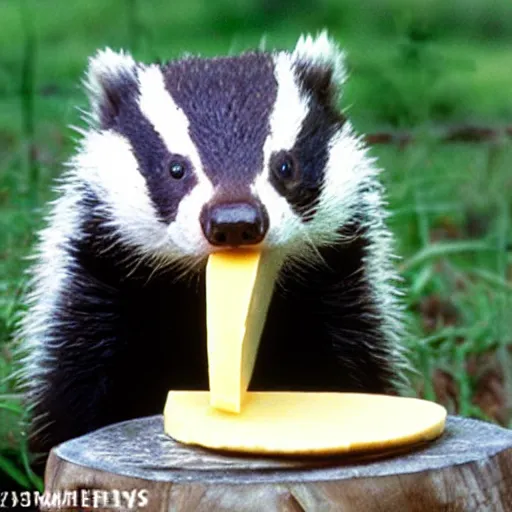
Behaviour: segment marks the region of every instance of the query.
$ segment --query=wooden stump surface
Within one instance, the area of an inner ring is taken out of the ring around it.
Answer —
[[[102,510],[103,502],[116,510],[237,511],[419,511],[470,511],[475,510],[512,511],[512,431],[485,422],[455,417],[448,417],[445,434],[436,441],[417,447],[412,451],[374,460],[360,458],[282,458],[234,456],[179,444],[163,433],[163,416],[154,416],[116,424],[62,444],[52,450],[46,469],[46,491],[54,493],[77,490],[90,493],[91,507],[94,492],[96,497],[95,510]]]

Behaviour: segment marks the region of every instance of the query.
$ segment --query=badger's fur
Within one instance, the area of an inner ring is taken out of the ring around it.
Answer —
[[[91,105],[89,129],[81,131],[82,141],[62,180],[58,199],[53,203],[46,228],[41,232],[28,309],[21,329],[28,355],[23,366],[33,418],[33,447],[43,451],[60,442],[117,421],[161,412],[168,389],[208,389],[205,335],[204,267],[208,254],[220,248],[205,235],[204,209],[220,204],[255,204],[266,224],[260,244],[284,261],[266,323],[251,388],[270,390],[331,390],[391,392],[401,379],[401,314],[392,265],[391,235],[385,225],[385,212],[376,164],[336,106],[345,76],[342,51],[324,34],[300,38],[293,52],[253,53],[214,59],[187,58],[161,65],[136,63],[129,54],[104,50],[91,59],[85,82]]]

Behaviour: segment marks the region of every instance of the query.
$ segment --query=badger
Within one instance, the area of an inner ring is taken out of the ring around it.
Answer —
[[[41,230],[21,334],[25,344],[24,379],[31,416],[31,437],[33,450],[46,453],[52,446],[112,423],[162,412],[169,389],[208,390],[205,307],[205,264],[210,253],[235,247],[257,246],[281,254],[283,262],[267,315],[250,389],[256,390],[398,392],[404,379],[403,318],[391,231],[386,226],[387,210],[377,164],[338,106],[346,75],[343,50],[324,32],[300,37],[293,51],[253,51],[234,56],[207,58],[190,56],[164,63],[143,64],[124,51],[101,50],[90,60],[84,81],[90,102],[89,121],[58,185],[57,199],[52,203],[45,228]]]

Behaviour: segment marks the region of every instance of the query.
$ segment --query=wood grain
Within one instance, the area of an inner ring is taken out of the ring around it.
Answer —
[[[512,432],[488,423],[449,416],[445,434],[435,442],[417,447],[412,451],[376,460],[337,458],[307,458],[235,457],[198,448],[181,445],[164,435],[161,415],[113,425],[55,447],[51,454],[46,468],[46,492],[82,490],[89,497],[91,506],[94,492],[98,500],[94,510],[113,510],[103,506],[105,499],[114,510],[231,511],[433,511],[512,510]],[[44,510],[58,510],[50,504]]]

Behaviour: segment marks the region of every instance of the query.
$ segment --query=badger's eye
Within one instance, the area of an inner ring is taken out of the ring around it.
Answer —
[[[171,161],[169,165],[169,172],[172,178],[176,179],[180,179],[184,176],[185,172],[185,166],[182,162],[176,161]]]
[[[289,159],[285,159],[282,163],[281,161],[278,171],[279,175],[281,179],[288,180],[292,178],[293,176],[293,162]]]
[[[297,162],[292,154],[283,151],[275,155],[274,156],[271,161],[271,168],[274,175],[282,184],[288,187],[296,183],[299,178],[299,171]]]

